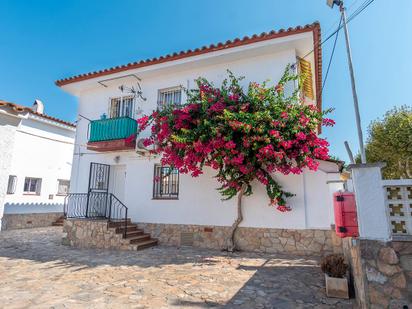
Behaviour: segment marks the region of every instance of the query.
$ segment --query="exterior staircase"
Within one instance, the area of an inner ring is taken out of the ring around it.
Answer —
[[[119,234],[123,236],[124,241],[128,242],[132,246],[134,250],[139,250],[155,246],[158,244],[158,240],[151,238],[151,235],[146,233],[141,229],[138,228],[137,224],[131,222],[129,217],[126,225],[124,220],[117,222],[112,221],[108,223],[108,228],[114,230],[116,234]]]
[[[67,235],[65,239],[70,245],[84,247],[113,249],[132,250],[139,250],[158,245],[158,240],[151,238],[151,235],[138,228],[138,225],[132,222],[128,215],[128,209],[116,196],[111,193],[105,192],[94,192],[90,191],[87,193],[71,193],[66,196],[64,207],[64,218],[67,220],[58,220],[53,224],[58,226],[64,221],[64,226],[63,228]]]

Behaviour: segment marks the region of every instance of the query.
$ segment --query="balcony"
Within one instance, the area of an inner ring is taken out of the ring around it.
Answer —
[[[89,125],[87,149],[99,152],[126,150],[133,150],[135,147],[135,139],[131,138],[137,131],[137,125],[136,120],[128,117],[120,117],[118,118],[111,118],[91,121]]]

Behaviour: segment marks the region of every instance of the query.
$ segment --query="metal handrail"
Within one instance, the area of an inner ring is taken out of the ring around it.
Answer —
[[[101,218],[107,219],[108,223],[113,222],[124,222],[124,226],[123,237],[126,238],[127,231],[128,209],[114,194],[105,192],[90,192],[88,193],[70,193],[65,197],[63,210],[65,218],[92,218],[96,219]]]
[[[110,193],[110,197],[109,212],[108,218],[109,222],[118,222],[124,220],[124,226],[123,237],[126,238],[127,230],[128,213],[128,209],[114,194]]]

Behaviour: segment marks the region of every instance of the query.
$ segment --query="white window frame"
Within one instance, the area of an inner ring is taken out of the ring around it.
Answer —
[[[61,196],[65,196],[69,193],[70,187],[70,180],[64,179],[58,179],[57,182],[57,194],[55,195]],[[67,185],[67,192],[60,192],[61,182],[66,183]]]
[[[29,195],[40,195],[41,193],[42,178],[34,177],[25,177],[24,183],[23,186],[23,190],[24,194]],[[31,186],[33,181],[36,181],[35,187],[35,191],[31,191]],[[27,191],[26,189],[25,191],[26,183],[28,180],[29,182],[29,186],[28,184],[29,190]]]
[[[7,189],[7,194],[14,194],[16,190],[17,182],[17,176],[15,175],[9,175]]]
[[[157,105],[159,109],[162,109],[164,106],[172,104],[176,106],[178,106],[182,104],[182,86],[175,86],[173,87],[166,88],[160,89],[158,90]],[[170,94],[170,98],[171,98],[170,102],[166,102],[166,95],[167,95]]]
[[[130,96],[125,96],[113,97],[109,98],[109,102],[108,111],[109,118],[116,118],[127,117],[134,118],[135,114],[135,99],[133,96],[129,95]],[[112,105],[114,101],[115,100],[119,100],[120,105],[119,109],[117,116],[114,112]],[[126,113],[126,107],[125,103],[128,102],[125,100],[130,100],[131,98],[131,111],[128,113]]]

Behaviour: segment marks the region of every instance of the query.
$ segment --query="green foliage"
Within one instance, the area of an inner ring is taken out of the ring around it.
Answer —
[[[366,154],[368,162],[386,162],[387,166],[383,169],[383,174],[386,179],[408,178],[412,178],[412,108],[407,106],[403,106],[399,108],[395,107],[386,113],[383,119],[378,119],[372,122],[368,129],[368,138],[366,146]]]

